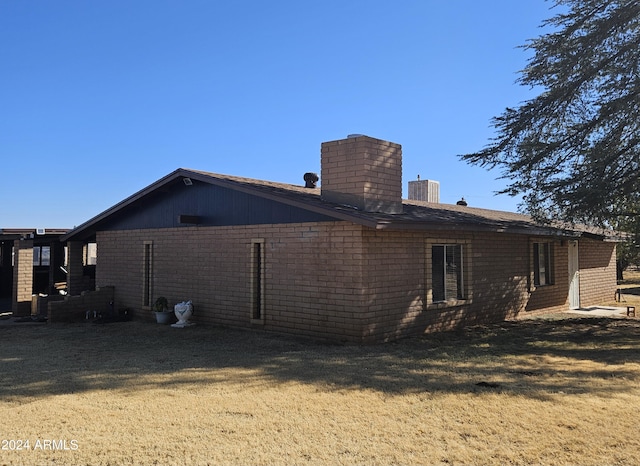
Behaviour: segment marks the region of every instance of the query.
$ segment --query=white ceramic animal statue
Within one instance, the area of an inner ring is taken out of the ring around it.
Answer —
[[[182,328],[188,326],[195,325],[191,322],[189,322],[189,318],[193,315],[193,305],[191,300],[185,301],[179,303],[174,306],[174,311],[177,318],[179,321],[171,326],[177,328]]]

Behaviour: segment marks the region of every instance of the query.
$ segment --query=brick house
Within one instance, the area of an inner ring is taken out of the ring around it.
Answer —
[[[89,242],[97,243],[96,287],[112,287],[117,305],[131,308],[138,317],[151,318],[151,307],[156,296],[166,296],[172,304],[189,298],[195,304],[195,322],[254,328],[324,339],[364,343],[387,341],[408,335],[521,316],[596,304],[613,299],[616,287],[615,242],[609,234],[581,227],[561,228],[538,225],[525,215],[416,200],[402,200],[401,145],[364,136],[357,136],[321,144],[321,187],[296,186],[185,169],[178,169],[63,236],[69,248],[68,289],[78,291],[82,276],[80,250]]]

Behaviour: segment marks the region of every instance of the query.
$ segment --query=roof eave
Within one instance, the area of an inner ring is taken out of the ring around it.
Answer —
[[[506,233],[521,235],[534,236],[554,237],[561,239],[577,239],[581,237],[589,237],[606,241],[617,241],[614,237],[592,233],[542,226],[523,226],[504,227],[487,224],[485,225],[478,223],[473,224],[452,222],[446,223],[417,222],[385,220],[376,222],[375,228],[379,230],[395,229],[400,230],[423,230],[446,231],[479,231],[505,234]]]

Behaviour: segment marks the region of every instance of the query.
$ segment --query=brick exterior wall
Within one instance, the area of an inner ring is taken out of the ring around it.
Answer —
[[[566,311],[569,307],[568,246],[566,241],[497,233],[385,232],[363,229],[367,262],[365,280],[369,287],[365,307],[368,321],[362,341],[385,341],[408,335],[459,328],[466,325],[493,322],[545,313]],[[612,301],[616,288],[615,244],[589,240],[580,240],[581,307],[596,305]],[[451,303],[430,303],[431,281],[431,247],[438,244],[463,244],[463,280],[466,299]],[[533,270],[533,242],[550,242],[553,246],[553,271],[554,281],[552,285],[535,286]]]
[[[364,136],[360,136],[321,144],[321,183],[322,197],[328,201],[355,206],[362,210],[373,212],[402,213],[402,147],[398,144]]]
[[[48,323],[73,322],[85,321],[89,311],[89,317],[93,319],[94,313],[106,315],[111,313],[111,308],[110,303],[114,301],[114,287],[105,286],[93,291],[84,291],[80,295],[72,296],[65,296],[61,302],[58,297],[47,302]]]
[[[371,305],[372,314],[365,341],[386,341],[413,334],[454,329],[465,325],[499,321],[516,316],[523,311],[531,295],[528,289],[529,267],[527,238],[513,235],[481,233],[405,232],[384,232],[368,230],[365,235],[369,253],[368,260],[371,264],[368,281],[372,288],[369,295],[377,301]],[[442,303],[432,302],[431,252],[433,245],[462,244],[463,283],[464,299]]]
[[[343,222],[201,228],[193,227],[154,230],[98,232],[99,257],[96,275],[97,286],[114,285],[116,306],[133,308],[139,318],[151,319],[151,310],[142,306],[143,242],[153,241],[152,302],[159,296],[166,296],[171,307],[183,300],[193,300],[195,315],[192,321],[241,327],[256,326],[252,316],[251,263],[252,242],[259,239],[264,240],[264,302],[265,316],[261,327],[268,331],[291,333],[322,339],[360,341],[363,287],[361,270],[362,262],[360,227]]]
[[[556,241],[551,242],[553,250],[553,285],[548,285],[536,286],[534,283],[533,266],[534,261],[533,252],[533,244],[548,242],[549,238],[539,237],[532,237],[528,239],[528,249],[530,269],[530,273],[528,279],[528,285],[531,295],[525,309],[526,313],[522,315],[529,315],[546,312],[560,312],[569,309],[568,297],[569,289],[568,264],[568,242]]]
[[[12,311],[15,316],[27,316],[31,314],[33,287],[33,240],[17,240],[14,242],[15,252],[14,260],[13,293],[13,298]]]
[[[32,305],[31,314],[41,316],[48,316],[48,303],[56,301],[64,301],[67,297],[62,295],[56,294],[51,294],[43,296],[39,295],[34,295],[32,298]]]
[[[568,293],[568,255],[566,242],[552,240],[554,256],[554,285],[533,286],[533,242],[550,239],[506,234],[375,230],[345,222],[322,222],[293,224],[216,227],[199,227],[99,232],[97,238],[99,252],[96,276],[97,287],[114,286],[116,308],[131,307],[138,318],[152,320],[152,310],[142,305],[144,242],[152,242],[152,301],[161,294],[169,300],[170,306],[187,299],[194,301],[194,322],[242,327],[258,327],[268,331],[288,333],[323,339],[364,343],[387,341],[408,335],[455,328],[469,324],[503,320],[539,312],[566,310]],[[610,301],[615,291],[615,247],[610,243],[580,240],[582,301],[587,304]],[[444,303],[431,303],[431,247],[438,244],[463,244],[464,300]],[[261,320],[251,319],[255,296],[252,290],[252,243],[260,241],[263,248],[264,314]]]
[[[604,243],[592,240],[580,240],[579,245],[580,283],[580,295],[581,307],[587,307],[596,305],[606,302],[610,302],[614,300],[614,294],[617,287],[616,272],[616,243]]]
[[[82,292],[87,290],[83,274],[83,249],[84,243],[79,241],[73,241],[67,243],[68,249],[68,265],[67,263],[68,271],[67,281],[68,293],[71,295],[78,295]]]

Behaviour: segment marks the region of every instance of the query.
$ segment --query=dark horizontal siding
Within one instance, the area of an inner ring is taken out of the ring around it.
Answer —
[[[157,190],[111,216],[98,229],[105,230],[117,230],[176,227],[185,226],[179,222],[179,215],[199,216],[201,226],[215,226],[294,223],[306,222],[333,221],[334,219],[323,215],[267,199],[226,188],[194,181],[192,186],[186,186],[181,182],[174,183],[161,190]]]

